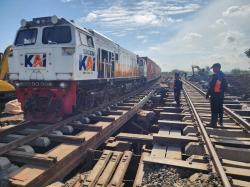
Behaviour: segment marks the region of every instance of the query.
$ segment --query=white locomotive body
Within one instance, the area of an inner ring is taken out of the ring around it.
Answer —
[[[118,77],[122,78],[131,77],[138,77],[140,76],[138,72],[139,66],[137,63],[137,55],[121,47],[106,37],[93,30],[89,30],[81,28],[74,23],[63,18],[59,19],[54,25],[51,21],[51,17],[46,17],[44,18],[36,18],[32,21],[27,23],[18,31],[15,42],[13,46],[13,57],[9,58],[10,64],[10,79],[15,80],[44,80],[48,81],[73,80],[106,79],[112,79]]]
[[[66,114],[72,113],[73,109],[79,109],[91,107],[110,98],[127,91],[147,80],[145,73],[147,68],[145,62],[135,54],[123,48],[108,38],[93,30],[82,28],[77,25],[73,22],[65,19],[54,16],[50,17],[35,18],[31,21],[21,20],[22,27],[18,30],[15,41],[13,45],[13,53],[9,58],[9,77],[16,83],[17,97],[21,102],[27,118],[32,121],[39,121],[52,122],[62,117]],[[44,119],[45,114],[50,117]]]

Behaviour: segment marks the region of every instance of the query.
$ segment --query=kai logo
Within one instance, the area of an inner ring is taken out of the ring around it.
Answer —
[[[95,57],[86,55],[80,55],[79,62],[79,70],[90,71],[95,71]]]
[[[25,57],[25,67],[43,68],[46,67],[46,54],[26,54]]]

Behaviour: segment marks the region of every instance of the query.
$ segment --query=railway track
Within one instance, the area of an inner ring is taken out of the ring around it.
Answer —
[[[234,179],[228,172],[226,175],[225,164],[223,163],[223,159],[231,159],[234,161],[239,161],[244,163],[244,162],[239,153],[235,160],[231,157],[228,156],[237,153],[238,148],[245,144],[244,148],[249,147],[249,133],[248,133],[250,125],[247,121],[240,116],[235,113],[230,109],[224,105],[224,110],[226,114],[224,118],[225,124],[224,126],[218,126],[218,130],[222,132],[217,134],[213,128],[209,133],[206,127],[210,123],[205,119],[201,117],[210,117],[211,115],[204,114],[204,110],[209,110],[209,107],[207,107],[208,102],[204,100],[205,93],[190,83],[184,87],[184,93],[189,105],[196,120],[197,124],[196,132],[199,136],[201,142],[204,143],[204,148],[205,154],[209,156],[210,164],[215,173],[219,176],[224,186],[230,186]],[[231,150],[231,154],[226,155],[226,154],[219,155],[220,151],[216,151],[218,146],[223,146],[222,148],[225,150],[225,145],[227,150]],[[227,133],[228,131],[234,132],[242,132],[244,133],[234,135]],[[231,176],[233,180],[230,182],[228,176]],[[238,131],[235,128],[239,127]],[[238,154],[241,150],[238,150]],[[235,162],[236,166],[238,164]],[[244,171],[241,172],[244,174]]]
[[[155,112],[155,119],[151,121],[149,126],[145,124],[148,120],[138,123],[138,121],[125,124],[132,128],[131,124],[137,123],[140,127],[140,131],[122,130],[112,138],[112,149],[107,145],[111,144],[109,141],[99,151],[95,164],[81,172],[76,177],[65,183],[60,183],[60,186],[71,186],[69,187],[85,186],[159,186],[250,186],[250,136],[248,130],[249,123],[247,120],[248,113],[244,112],[242,117],[236,112],[240,111],[232,99],[226,99],[224,125],[216,128],[212,128],[208,126],[210,119],[210,106],[208,100],[205,99],[203,91],[191,83],[185,82],[182,98],[182,107],[176,107],[172,92],[165,93],[161,93],[164,99],[148,108],[142,108],[148,113]],[[121,141],[126,146],[121,149]]]
[[[33,126],[24,123],[24,128],[17,129],[18,133],[14,129],[7,130],[5,135],[14,134],[22,135],[24,139],[33,134],[35,138],[12,148],[5,148],[4,152],[0,148],[1,154],[13,163],[22,163],[19,168],[9,174],[7,180],[13,186],[45,186],[55,181],[62,181],[51,185],[54,187],[101,186],[163,186],[250,186],[250,143],[248,111],[241,109],[241,104],[230,97],[225,99],[225,109],[224,125],[217,128],[209,128],[210,116],[210,105],[204,96],[204,92],[195,85],[189,82],[185,82],[181,102],[181,107],[176,107],[171,89],[166,93],[166,85],[162,85],[163,88],[155,91],[147,91],[143,94],[138,90],[137,96],[126,98],[110,108],[112,110],[102,110],[102,115],[97,115],[101,109],[91,111],[87,114],[82,114],[73,119],[69,119],[61,126],[54,124],[52,129],[46,131],[41,135],[37,136]],[[40,148],[37,144],[40,137],[50,139],[50,145],[43,147],[47,142],[40,143]],[[35,153],[24,153],[28,143],[34,149]],[[36,129],[41,128],[37,133],[44,129],[38,125]],[[63,134],[55,134],[59,129]],[[74,129],[71,135],[69,126]],[[15,167],[12,163],[9,169]],[[45,125],[45,129],[52,126]],[[87,120],[86,115],[90,121]]]
[[[190,83],[186,82],[184,88],[184,103],[182,107],[183,111],[178,116],[183,119],[179,122],[174,123],[169,121],[157,121],[161,124],[165,124],[168,128],[174,125],[177,126],[182,124],[181,132],[179,129],[178,135],[172,135],[171,130],[175,130],[175,128],[171,127],[169,135],[161,135],[155,136],[169,145],[173,144],[183,144],[180,146],[175,146],[180,148],[185,151],[180,151],[182,156],[179,155],[178,160],[170,160],[165,158],[161,160],[149,158],[145,161],[170,165],[180,167],[185,167],[194,169],[203,170],[217,177],[219,176],[219,180],[223,186],[230,186],[234,185],[245,186],[249,186],[250,175],[249,164],[249,150],[250,142],[248,130],[249,130],[249,124],[245,119],[237,114],[231,109],[226,106],[224,108],[226,114],[224,118],[224,126],[218,126],[218,128],[212,128],[208,126],[211,117],[209,102],[205,98],[205,93]],[[232,107],[234,103],[227,102]],[[184,156],[188,157],[183,163]],[[164,116],[164,111],[159,114]],[[166,116],[172,118],[168,113]],[[153,141],[155,139],[153,135]]]
[[[20,186],[45,186],[56,180],[60,180],[67,175],[84,160],[88,149],[95,149],[99,146],[123,125],[136,114],[139,109],[150,99],[154,92],[155,85],[147,85],[113,101],[107,105],[107,103],[103,105],[65,119],[54,124],[35,124],[28,122],[24,122],[18,125],[10,125],[0,130],[0,161],[1,185]]]

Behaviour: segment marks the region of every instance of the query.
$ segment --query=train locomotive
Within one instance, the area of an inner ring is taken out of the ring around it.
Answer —
[[[16,89],[16,96],[21,103],[27,120],[37,122],[46,122],[51,123],[59,120],[65,116],[71,114],[75,111],[89,108],[97,105],[123,93],[131,90],[146,82],[155,80],[160,77],[161,70],[159,66],[147,57],[140,57],[132,52],[120,46],[110,39],[94,30],[90,29],[82,28],[72,21],[54,16],[47,17],[33,18],[32,21],[21,20],[21,26],[17,32],[13,46],[13,52],[9,56],[9,78],[15,83]]]

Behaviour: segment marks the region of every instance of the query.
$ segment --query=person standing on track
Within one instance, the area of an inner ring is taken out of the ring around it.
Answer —
[[[210,96],[211,114],[211,120],[210,125],[211,127],[215,127],[217,126],[218,116],[219,118],[219,124],[222,125],[223,125],[223,107],[224,97],[224,93],[227,89],[227,82],[225,78],[224,74],[221,70],[221,65],[218,63],[216,63],[210,68],[213,69],[214,75],[213,73],[212,78],[209,84],[209,87],[206,95],[206,99],[209,99]]]
[[[175,73],[174,88],[174,95],[177,106],[178,108],[180,105],[180,98],[182,87],[182,81],[180,79],[179,73]]]

